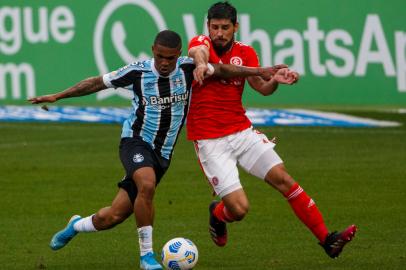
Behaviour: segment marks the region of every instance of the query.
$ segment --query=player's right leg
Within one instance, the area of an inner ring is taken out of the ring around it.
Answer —
[[[146,270],[151,270],[162,269],[162,267],[155,258],[153,250],[153,232],[154,210],[153,202],[156,186],[167,169],[169,165],[169,160],[165,159],[154,152],[150,145],[148,144],[139,137],[126,138],[121,141],[120,148],[120,159],[126,171],[126,176],[130,179],[134,189],[136,190],[136,196],[132,196],[133,210],[137,225],[137,229],[140,251],[140,268]]]
[[[222,200],[219,202],[215,201],[210,204],[209,209],[209,232],[214,243],[219,246],[224,246],[227,242],[227,234],[226,223],[242,219],[248,211],[249,203],[240,183],[234,150],[228,143],[227,137],[210,140],[200,140],[194,143],[201,167],[214,191]]]
[[[143,167],[138,169],[134,172],[133,179],[136,185],[138,192],[134,204],[134,213],[137,225],[137,229],[139,238],[140,252],[140,268],[146,270],[154,270],[163,269],[156,259],[153,250],[153,231],[154,211],[153,200],[155,192],[156,182],[156,177],[154,169],[150,167]]]
[[[243,219],[247,213],[249,206],[248,199],[243,189],[240,189],[225,195],[220,202],[214,200],[209,206],[209,211],[210,215],[209,222],[209,231],[212,239],[215,244],[222,247],[226,245],[227,241],[227,232],[226,223],[230,223],[234,221],[239,221]]]

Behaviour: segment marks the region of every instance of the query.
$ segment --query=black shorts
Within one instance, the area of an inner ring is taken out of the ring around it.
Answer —
[[[119,151],[120,159],[125,169],[126,173],[125,177],[117,185],[127,191],[128,194],[133,204],[137,195],[137,189],[132,177],[135,171],[140,168],[147,167],[152,167],[154,170],[156,178],[156,186],[158,184],[168,168],[170,164],[170,160],[165,159],[155,152],[150,145],[141,139],[141,137],[136,137],[132,138],[122,138],[120,142]]]

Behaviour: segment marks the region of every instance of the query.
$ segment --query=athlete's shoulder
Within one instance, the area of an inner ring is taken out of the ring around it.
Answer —
[[[243,61],[243,65],[252,66],[258,66],[259,64],[259,60],[258,55],[254,48],[251,46],[241,42],[235,40],[234,44],[234,48],[236,48],[237,49],[233,49],[233,56],[240,57]]]
[[[234,41],[234,46],[236,46],[244,50],[250,50],[255,51],[255,49],[251,46],[240,41]]]
[[[202,45],[207,46],[210,50],[211,44],[211,40],[208,36],[204,35],[198,35],[191,39],[189,43],[189,49],[193,47]]]
[[[185,56],[182,56],[178,58],[178,64],[180,65],[184,65],[193,64],[194,66],[194,62],[193,58]]]
[[[195,68],[195,66],[193,58],[188,57],[184,56],[182,56],[178,58],[178,64],[180,68],[186,72],[187,72],[191,73]]]
[[[131,72],[143,73],[144,72],[151,72],[151,60],[146,60],[144,61],[139,61],[128,64],[120,68],[114,72],[116,76],[121,76],[127,74]]]

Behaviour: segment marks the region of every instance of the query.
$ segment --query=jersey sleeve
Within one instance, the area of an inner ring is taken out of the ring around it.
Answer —
[[[142,73],[143,63],[141,62],[135,62],[128,65],[124,66],[117,70],[103,75],[103,81],[105,85],[109,88],[125,88],[131,90],[131,88],[137,77]]]
[[[183,57],[179,57],[178,63],[181,68],[188,73],[192,73],[195,68],[195,66],[193,58],[187,57],[185,57],[181,56]]]
[[[210,51],[211,46],[211,42],[209,38],[210,37],[208,37],[204,35],[200,35],[195,37],[190,40],[188,50],[189,50],[194,47],[202,45],[206,46]]]
[[[249,67],[259,67],[259,65],[260,65],[258,56],[255,50],[250,46],[246,46],[246,54],[247,58],[246,59],[247,63],[245,65]]]

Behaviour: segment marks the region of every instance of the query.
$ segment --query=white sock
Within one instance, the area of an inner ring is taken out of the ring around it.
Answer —
[[[149,252],[153,252],[152,246],[153,244],[152,239],[152,235],[153,227],[151,226],[145,226],[137,229],[139,238],[140,253],[142,257],[143,256]]]
[[[92,219],[92,217],[95,215],[92,215],[81,219],[75,223],[73,227],[76,232],[93,232],[97,231],[93,224]]]

